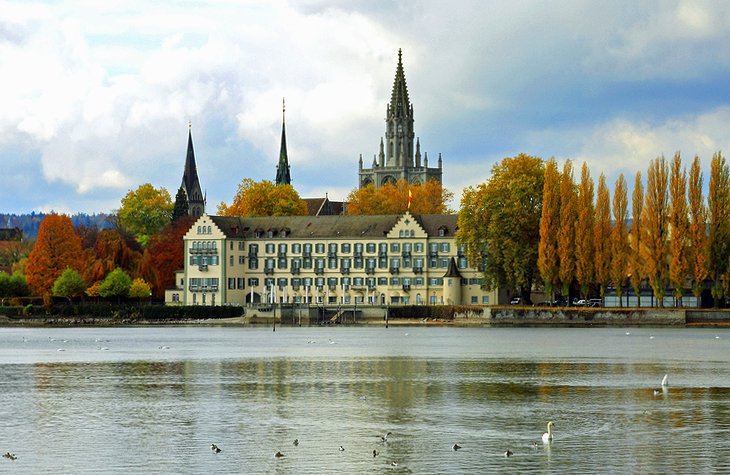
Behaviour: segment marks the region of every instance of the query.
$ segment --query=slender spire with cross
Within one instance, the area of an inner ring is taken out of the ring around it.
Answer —
[[[290,168],[288,160],[288,156],[286,143],[285,124],[285,97],[282,100],[282,130],[280,152],[279,161],[277,167],[276,179],[275,184],[278,185],[290,185],[291,183]]]

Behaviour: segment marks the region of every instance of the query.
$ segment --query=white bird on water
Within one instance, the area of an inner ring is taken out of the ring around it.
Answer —
[[[547,424],[547,432],[542,435],[542,439],[543,443],[549,443],[553,440],[552,428],[554,425],[553,421],[549,421]]]
[[[662,380],[661,384],[662,388],[664,388],[668,386],[668,374],[665,374]]]

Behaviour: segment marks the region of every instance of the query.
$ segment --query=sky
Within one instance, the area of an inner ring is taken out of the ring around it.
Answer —
[[[54,212],[114,212],[127,192],[147,183],[169,190],[173,200],[182,178],[190,122],[201,186],[207,193],[207,211],[212,214],[221,200],[230,203],[242,178],[274,180],[281,136],[282,98],[286,100],[286,135],[293,184],[301,196],[343,199],[356,187],[359,155],[368,167],[385,131],[385,118],[400,49],[414,112],[416,135],[432,163],[442,154],[444,186],[456,195],[451,207],[457,209],[463,188],[488,181],[492,165],[519,152],[588,166],[594,179],[605,173],[610,190],[621,172],[631,184],[637,170],[645,174],[650,160],[680,152],[687,167],[696,154],[701,158],[707,184],[712,153],[730,148],[730,2],[663,1],[439,1],[317,0],[285,1],[127,0],[123,2],[0,0],[0,213]]]

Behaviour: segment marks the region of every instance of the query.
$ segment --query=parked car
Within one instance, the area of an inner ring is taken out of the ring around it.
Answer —
[[[588,301],[584,299],[574,299],[573,304],[575,306],[586,306]]]
[[[587,303],[587,306],[590,307],[601,307],[602,305],[602,300],[600,299],[589,299]]]
[[[517,305],[521,304],[522,301],[520,297],[514,297],[510,302],[511,305]]]

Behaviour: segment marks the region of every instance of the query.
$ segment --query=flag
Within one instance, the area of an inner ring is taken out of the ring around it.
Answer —
[[[412,193],[410,189],[408,191],[408,201],[407,208],[409,211],[411,203],[412,199]]]

